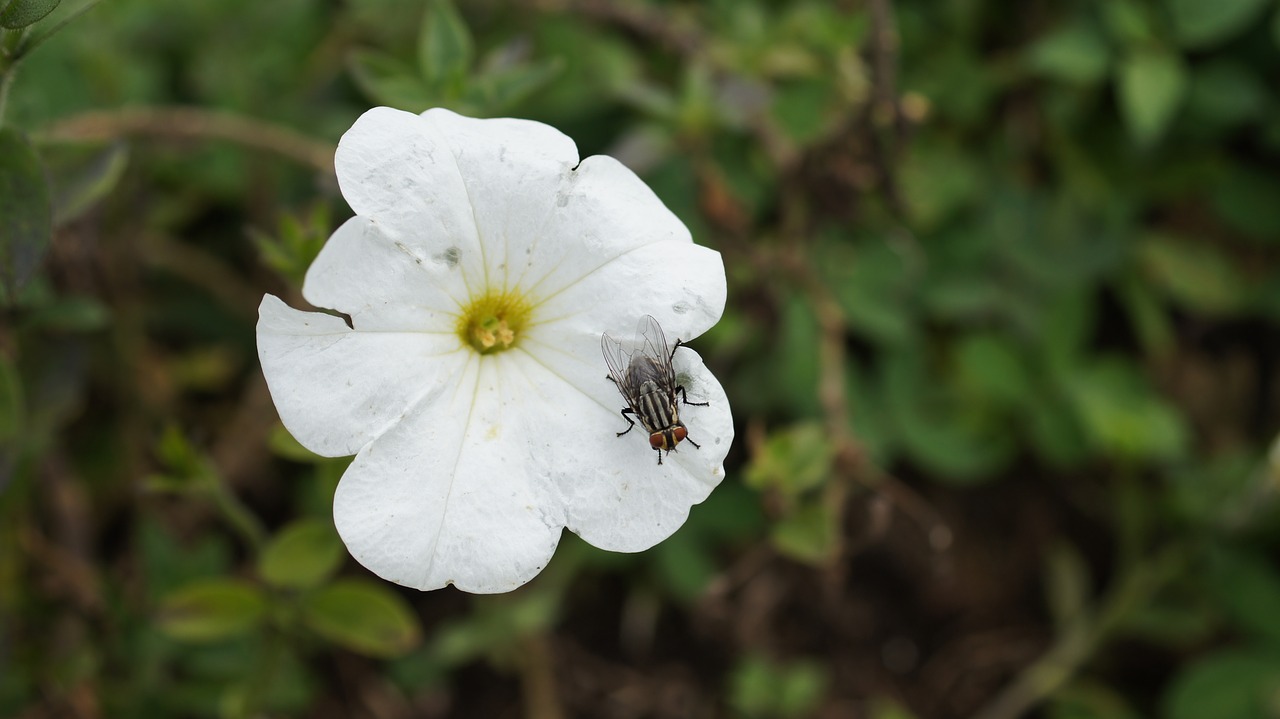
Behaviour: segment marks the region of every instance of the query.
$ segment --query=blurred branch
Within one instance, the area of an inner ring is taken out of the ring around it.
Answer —
[[[554,669],[556,665],[554,654],[548,635],[543,632],[538,632],[521,640],[521,654],[520,669],[523,703],[526,719],[562,719],[566,716],[556,687]]]
[[[901,510],[921,527],[932,549],[942,552],[951,547],[953,532],[932,507],[906,484],[870,463],[851,425],[852,410],[848,404],[845,377],[846,356],[845,345],[846,318],[843,310],[813,265],[805,246],[797,240],[783,256],[783,263],[794,279],[796,285],[804,291],[813,307],[820,327],[818,392],[826,430],[835,447],[836,479],[848,478],[884,494]],[[848,480],[828,483],[825,501],[839,512],[842,527],[850,488]],[[797,231],[792,237],[797,238],[807,236]]]
[[[872,100],[867,107],[871,140],[870,147],[886,202],[897,218],[905,217],[905,204],[900,193],[893,164],[899,152],[906,129],[896,87],[898,39],[890,0],[869,0],[871,26],[870,41],[870,53]]]
[[[268,151],[328,175],[333,175],[334,145],[311,138],[284,126],[227,112],[194,107],[150,107],[91,111],[63,119],[33,134],[33,139],[39,143],[58,141],[104,141],[133,136],[175,139],[224,140],[249,148]]]
[[[1186,547],[1175,543],[1165,548],[1153,558],[1133,565],[1129,572],[1119,578],[1097,612],[1083,612],[1064,627],[1054,645],[1039,659],[1027,667],[987,705],[973,715],[974,719],[1017,719],[1041,703],[1069,682],[1086,662],[1098,651],[1128,612],[1144,603],[1169,580],[1184,573],[1186,561]]]

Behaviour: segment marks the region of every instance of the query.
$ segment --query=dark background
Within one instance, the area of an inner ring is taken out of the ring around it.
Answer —
[[[78,18],[20,64],[3,120],[29,133],[53,184],[56,232],[38,273],[3,309],[0,356],[0,715],[23,717],[737,717],[1255,719],[1280,717],[1280,461],[1267,455],[1277,431],[1277,361],[1280,356],[1280,7],[1269,0],[655,2],[595,0],[466,3],[459,15],[441,3],[111,0]],[[738,428],[724,483],[673,538],[642,555],[605,554],[567,534],[548,570],[509,596],[414,592],[378,581],[346,556],[331,528],[330,495],[348,460],[318,460],[284,434],[257,367],[253,324],[264,291],[299,300],[301,273],[348,211],[331,177],[333,145],[360,113],[376,104],[534,118],[560,127],[588,154],[611,153],[635,169],[726,264],[730,299],[722,322],[693,344],[729,391]]]

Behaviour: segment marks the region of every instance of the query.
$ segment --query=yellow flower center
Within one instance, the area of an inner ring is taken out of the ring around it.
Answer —
[[[457,326],[457,331],[462,340],[480,354],[490,354],[508,349],[514,346],[531,313],[531,307],[521,296],[508,292],[497,293],[492,291],[471,302],[460,314]]]

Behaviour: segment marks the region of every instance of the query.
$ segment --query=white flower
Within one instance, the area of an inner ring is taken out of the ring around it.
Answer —
[[[294,310],[272,295],[263,298],[257,330],[260,361],[285,427],[307,448],[325,457],[357,454],[336,491],[333,515],[339,532],[355,559],[385,579],[424,590],[453,585],[470,592],[502,592],[525,583],[547,565],[565,526],[599,548],[628,552],[644,550],[672,534],[723,477],[723,461],[734,435],[725,392],[693,350],[680,348],[673,361],[691,402],[709,402],[707,407],[680,406],[682,419],[701,450],[685,442],[659,464],[643,430],[616,437],[628,425],[619,412],[626,402],[606,376],[600,335],[630,338],[640,316],[651,314],[662,324],[669,341],[694,339],[720,319],[727,294],[720,254],[692,243],[688,230],[630,170],[611,158],[597,155],[580,162],[574,142],[548,125],[515,119],[469,119],[438,108],[419,115],[377,107],[362,116],[339,143],[335,161],[341,191],[357,214],[334,233],[306,275],[302,294],[311,304],[348,314],[352,326],[334,315]]]

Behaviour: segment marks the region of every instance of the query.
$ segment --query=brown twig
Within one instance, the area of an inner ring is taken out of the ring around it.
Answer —
[[[196,107],[139,107],[85,112],[56,122],[33,135],[38,143],[61,141],[104,141],[135,136],[190,140],[224,140],[249,148],[267,151],[309,167],[323,174],[330,175],[334,173],[333,159],[334,145],[311,138],[287,127],[229,112]]]
[[[542,633],[536,633],[522,640],[522,660],[520,664],[521,685],[526,719],[563,719],[565,714],[556,685],[555,666],[555,658],[551,643],[547,635]]]

